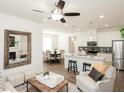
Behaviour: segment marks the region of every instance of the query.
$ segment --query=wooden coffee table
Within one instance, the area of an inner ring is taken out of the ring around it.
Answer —
[[[59,84],[53,88],[51,88],[43,84],[37,80],[36,80],[35,76],[34,78],[28,79],[26,83],[27,83],[27,93],[28,91],[28,84],[30,84],[31,85],[39,91],[46,92],[57,92],[61,90],[62,88],[66,86],[67,90],[68,93],[68,81],[66,80],[63,81]]]

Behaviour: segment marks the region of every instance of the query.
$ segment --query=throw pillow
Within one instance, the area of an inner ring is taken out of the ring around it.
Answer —
[[[103,78],[104,74],[103,74],[97,70],[93,67],[89,74],[87,75],[90,77],[95,81],[96,81],[96,82],[101,80]]]
[[[93,67],[99,71],[100,72],[104,74],[105,74],[107,70],[110,66],[106,65],[105,65],[102,63],[96,63],[91,66]]]

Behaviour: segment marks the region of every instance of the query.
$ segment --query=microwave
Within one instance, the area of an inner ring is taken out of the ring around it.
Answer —
[[[97,41],[88,41],[87,44],[87,46],[92,46],[93,47],[97,46]]]

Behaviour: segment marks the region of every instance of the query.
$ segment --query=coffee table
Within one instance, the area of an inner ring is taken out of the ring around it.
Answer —
[[[28,91],[28,84],[30,84],[31,85],[39,91],[46,92],[57,92],[61,90],[62,88],[66,86],[66,88],[68,93],[68,81],[66,80],[62,81],[61,83],[57,85],[53,88],[51,88],[43,84],[37,80],[36,79],[34,76],[33,78],[29,79],[28,79],[26,83],[27,83],[27,93]]]

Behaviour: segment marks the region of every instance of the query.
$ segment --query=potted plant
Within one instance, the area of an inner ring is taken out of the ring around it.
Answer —
[[[54,54],[57,54],[57,48],[54,49]]]
[[[49,71],[47,71],[43,73],[43,76],[49,75]]]
[[[49,79],[49,72],[47,71],[43,73],[43,77],[45,80]]]
[[[123,26],[120,30],[120,32],[123,39],[124,37],[124,28]]]

